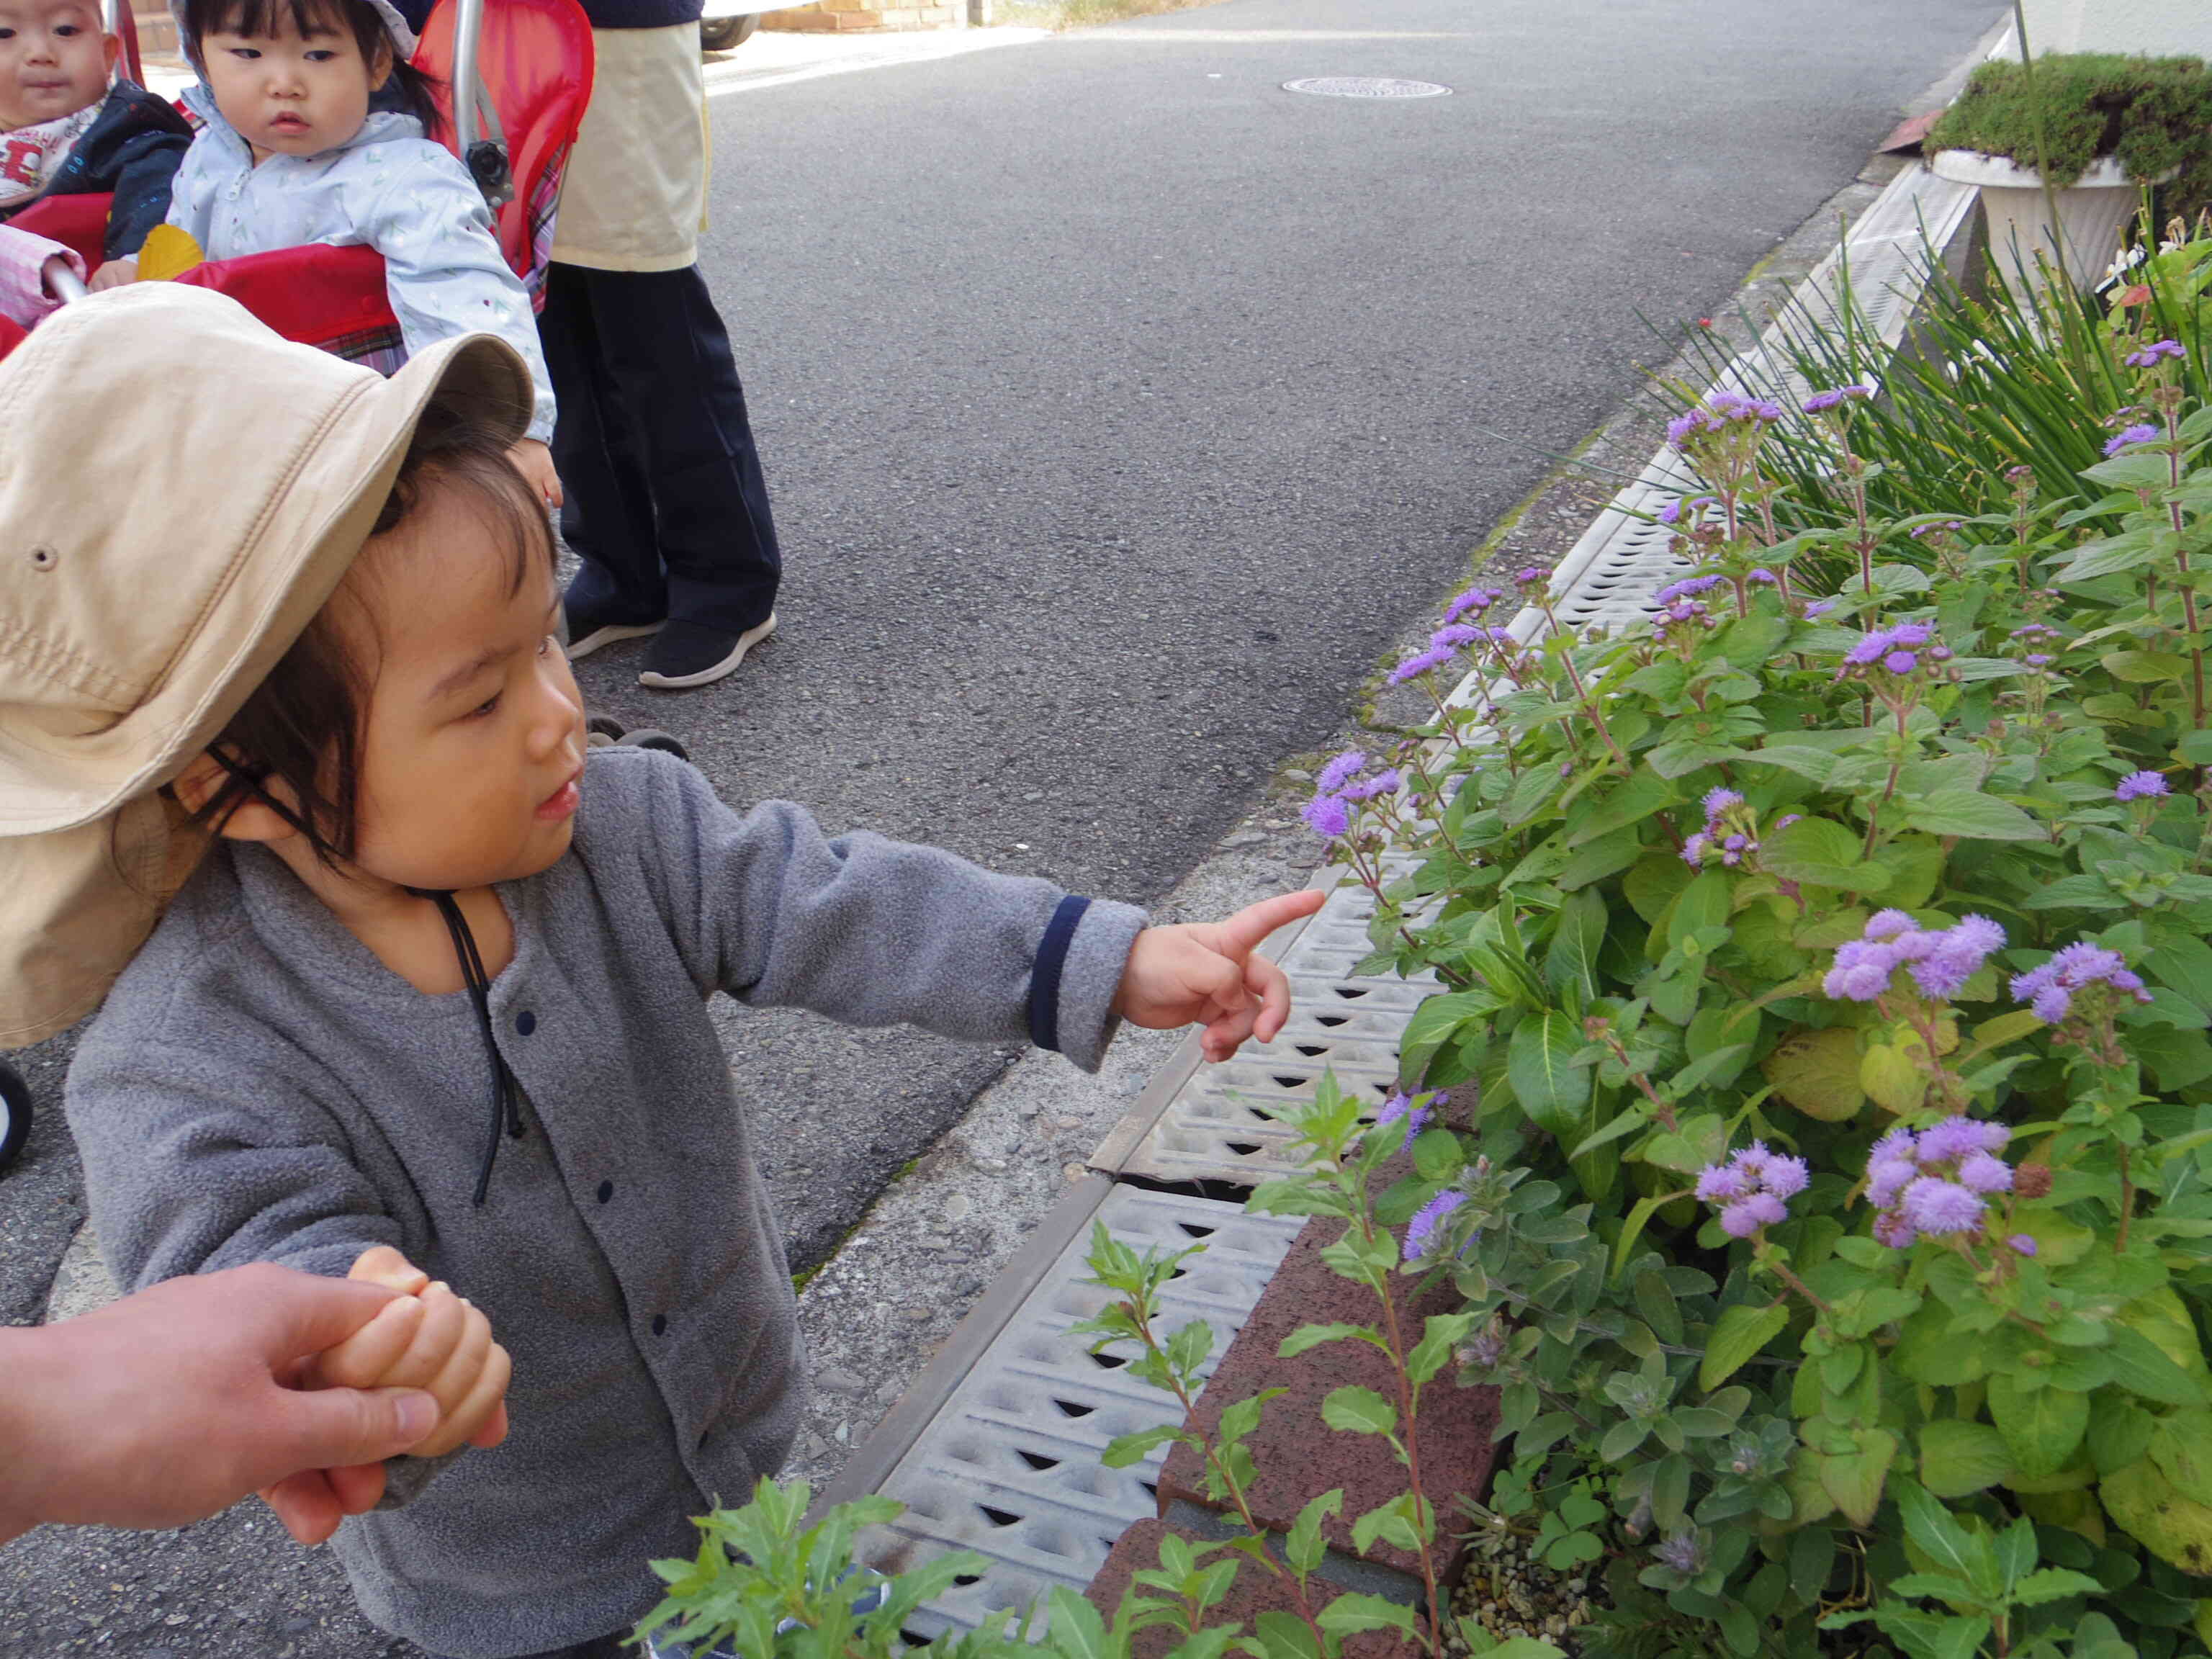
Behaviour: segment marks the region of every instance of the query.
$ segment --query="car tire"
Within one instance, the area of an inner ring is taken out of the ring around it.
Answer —
[[[29,1135],[33,1114],[31,1091],[19,1073],[3,1063],[0,1063],[0,1171],[3,1171],[16,1159]]]
[[[750,14],[737,16],[702,19],[700,26],[702,49],[710,52],[721,52],[733,49],[751,37],[757,27],[760,15]]]

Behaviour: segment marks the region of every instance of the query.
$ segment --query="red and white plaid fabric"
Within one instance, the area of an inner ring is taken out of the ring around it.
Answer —
[[[59,304],[45,289],[44,271],[48,260],[61,258],[81,281],[88,275],[83,258],[64,245],[20,229],[0,225],[0,315],[27,329]]]

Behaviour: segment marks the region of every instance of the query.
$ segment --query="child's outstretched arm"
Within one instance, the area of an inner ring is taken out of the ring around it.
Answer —
[[[1290,986],[1282,969],[1256,949],[1273,932],[1319,909],[1326,896],[1321,890],[1306,890],[1271,897],[1244,908],[1222,922],[1147,927],[1134,940],[1114,1005],[1114,1012],[1138,1026],[1168,1030],[1194,1023],[1203,1024],[1202,1050],[1208,1062],[1225,1061],[1248,1037],[1268,1042],[1280,1030],[1290,1010]]]

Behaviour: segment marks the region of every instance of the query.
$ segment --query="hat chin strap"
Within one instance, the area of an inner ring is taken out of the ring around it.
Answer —
[[[526,1133],[520,1107],[520,1089],[497,1045],[489,1006],[489,979],[470,926],[452,890],[409,887],[404,890],[435,905],[452,939],[465,984],[477,1017],[478,1029],[492,1067],[491,1116],[489,1133],[472,1197],[472,1206],[481,1207],[486,1200],[502,1131],[518,1139]],[[274,797],[263,782],[217,748],[210,747],[207,753],[234,782],[314,844],[319,836],[298,812]]]

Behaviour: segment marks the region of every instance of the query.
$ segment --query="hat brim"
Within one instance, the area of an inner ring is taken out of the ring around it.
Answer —
[[[435,401],[461,399],[511,443],[526,434],[533,392],[528,368],[511,347],[494,336],[475,335],[435,343],[416,356],[388,380],[368,371],[332,407],[293,467],[270,486],[252,538],[236,551],[221,598],[222,620],[198,630],[167,666],[150,697],[101,731],[58,733],[13,724],[0,731],[0,838],[60,831],[90,823],[170,781],[212,741],[320,610],[359,554],[390,493],[417,422]],[[38,330],[21,354],[69,317],[70,307]]]

